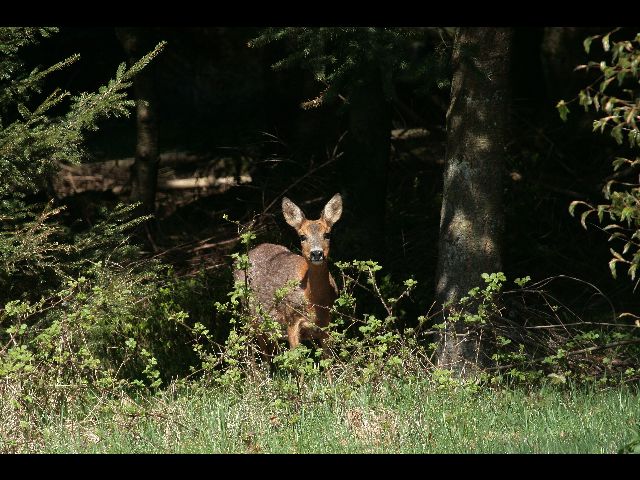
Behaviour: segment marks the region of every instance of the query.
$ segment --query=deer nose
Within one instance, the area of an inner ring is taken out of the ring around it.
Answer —
[[[311,250],[310,253],[310,258],[311,262],[321,262],[324,258],[324,254],[322,250]]]

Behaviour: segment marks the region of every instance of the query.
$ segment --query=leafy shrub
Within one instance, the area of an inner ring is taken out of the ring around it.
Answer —
[[[633,282],[636,278],[636,273],[640,260],[640,210],[638,206],[640,197],[640,185],[632,179],[636,174],[640,160],[637,156],[637,150],[640,145],[640,130],[638,124],[638,112],[640,112],[640,99],[637,82],[640,78],[640,33],[632,39],[612,40],[619,28],[606,34],[589,37],[584,41],[585,50],[589,53],[593,41],[600,40],[604,51],[610,58],[599,62],[593,61],[576,68],[601,72],[594,82],[579,92],[578,101],[586,110],[593,109],[599,116],[593,123],[593,130],[602,133],[607,130],[621,148],[623,155],[612,160],[614,173],[604,181],[603,194],[607,202],[597,205],[582,201],[573,201],[568,209],[573,216],[578,205],[584,207],[580,217],[582,226],[586,229],[586,219],[591,213],[595,213],[600,223],[607,221],[604,230],[610,232],[609,241],[617,240],[621,246],[610,249],[612,256],[609,265],[612,275],[616,278],[616,266],[620,264],[627,265],[627,273]],[[560,116],[565,120],[569,112],[568,102],[561,100],[557,106]],[[622,151],[622,143],[628,142],[628,149]]]
[[[133,77],[161,51],[162,44],[128,69],[123,62],[117,69],[114,78],[95,92],[72,93],[58,89],[41,99],[43,80],[53,72],[79,60],[77,54],[46,69],[30,68],[21,60],[23,50],[56,32],[54,28],[4,27],[0,30],[0,172],[3,180],[0,190],[0,319],[0,396],[16,407],[18,412],[34,412],[32,408],[61,407],[89,388],[108,390],[143,381],[152,386],[159,386],[159,376],[151,350],[153,326],[173,322],[182,315],[175,309],[163,316],[151,317],[145,307],[155,302],[158,265],[140,260],[138,248],[129,242],[130,230],[146,218],[132,218],[133,205],[117,207],[89,230],[74,235],[60,221],[61,209],[48,202],[36,202],[34,196],[45,189],[49,176],[63,163],[79,163],[84,156],[83,143],[86,132],[98,129],[98,121],[111,117],[127,116],[134,103],[126,94]]]
[[[483,348],[490,354],[493,365],[485,369],[480,376],[492,384],[507,382],[528,384],[545,379],[552,383],[565,383],[570,379],[576,382],[595,381],[605,383],[638,380],[638,371],[633,367],[640,357],[640,341],[634,326],[624,322],[612,312],[612,321],[596,322],[583,319],[544,288],[554,281],[576,281],[562,276],[549,278],[533,283],[529,277],[519,278],[514,281],[516,288],[509,290],[504,289],[506,278],[502,272],[481,275],[486,283],[484,288],[474,288],[452,309],[455,313],[445,321],[463,321],[469,333],[482,327],[485,343]],[[445,324],[437,324],[434,328],[443,329]]]
[[[482,274],[483,286],[474,288],[456,304],[446,309],[448,316],[443,319],[440,312],[429,312],[413,321],[407,318],[402,306],[418,283],[411,278],[399,284],[380,274],[382,267],[374,261],[336,262],[339,295],[332,308],[332,324],[328,327],[329,339],[324,342],[325,352],[311,341],[293,351],[288,349],[282,327],[264,311],[248,308],[254,303],[252,290],[244,282],[236,283],[226,302],[217,302],[216,307],[231,325],[231,332],[224,345],[215,344],[208,330],[200,326],[201,339],[207,341],[197,346],[203,370],[214,383],[236,386],[241,378],[265,378],[270,366],[284,390],[301,395],[305,379],[324,374],[352,385],[378,384],[391,377],[409,378],[431,370],[434,382],[444,388],[459,385],[474,389],[481,383],[490,384],[547,382],[556,383],[595,381],[606,383],[637,380],[639,371],[633,366],[640,356],[640,343],[633,327],[614,316],[613,321],[601,323],[584,320],[545,289],[550,283],[569,279],[558,276],[533,283],[529,277],[516,278],[512,289],[506,289],[507,277],[501,272]],[[462,322],[470,335],[481,328],[484,336],[484,347],[491,360],[490,366],[470,380],[455,378],[452,372],[435,367],[433,360],[438,344],[434,339],[447,322]],[[249,231],[242,231],[240,237],[245,253],[233,254],[237,268],[249,268],[248,250],[256,236]],[[285,286],[275,294],[284,297],[293,285]],[[274,346],[268,355],[264,354],[265,340]]]

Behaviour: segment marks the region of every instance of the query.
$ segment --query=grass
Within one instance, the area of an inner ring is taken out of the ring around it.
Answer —
[[[614,453],[633,439],[640,426],[640,404],[637,389],[626,387],[611,388],[552,386],[536,388],[471,389],[438,386],[428,379],[389,380],[377,386],[365,385],[355,388],[339,382],[330,385],[326,380],[315,379],[307,384],[302,396],[293,393],[285,394],[282,381],[272,379],[254,383],[246,382],[243,389],[190,387],[175,388],[133,401],[124,395],[117,399],[88,401],[82,407],[75,405],[58,415],[45,415],[27,424],[18,422],[12,438],[9,430],[0,430],[0,451],[65,453],[472,453]]]

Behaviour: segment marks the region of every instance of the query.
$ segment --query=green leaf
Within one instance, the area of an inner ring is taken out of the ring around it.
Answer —
[[[631,221],[635,212],[635,208],[630,206],[625,206],[627,207],[624,207],[620,215],[620,220],[624,221],[625,219],[630,224]]]
[[[547,377],[549,378],[552,384],[565,384],[567,380],[565,376],[560,374],[553,373],[549,373]]]
[[[639,264],[635,263],[631,265],[628,271],[628,273],[632,280],[634,280],[636,275],[636,272],[638,265]]]
[[[610,253],[614,256],[617,261],[625,261],[621,254],[617,252],[611,248],[610,249]]]
[[[620,168],[620,167],[626,163],[630,162],[629,161],[628,159],[621,157],[617,157],[613,160],[612,164],[615,172],[616,171]]]
[[[599,88],[600,93],[603,93],[605,90],[613,80],[613,77],[609,78],[608,78],[601,82]]]
[[[610,43],[609,38],[610,34],[606,34],[602,39],[602,43],[604,51],[607,52],[610,50]]]
[[[522,288],[523,287],[531,280],[531,277],[529,276],[525,276],[527,277],[516,278],[514,281],[515,284]]]
[[[592,104],[592,98],[590,94],[587,90],[581,90],[579,93],[579,104],[585,107],[585,111],[587,111],[587,107]]]
[[[614,98],[612,97],[607,98],[606,96],[602,98],[606,101],[604,105],[604,111],[609,114],[610,114],[612,110],[614,105],[612,99]],[[601,122],[606,124],[607,120],[608,119],[601,119]]]
[[[580,220],[581,224],[586,231],[587,228],[586,223],[586,219],[588,215],[594,211],[595,210],[587,210],[581,214],[581,218]]]
[[[623,81],[627,74],[627,72],[625,69],[621,69],[616,76],[617,81],[619,86],[622,85]]]
[[[598,130],[604,123],[600,120],[594,120],[593,122],[592,131],[594,132]]]
[[[614,137],[614,138],[619,145],[622,144],[623,140],[623,134],[622,127],[623,129],[623,124],[619,124],[614,127],[611,132],[611,136]]]
[[[591,207],[591,206],[583,201],[577,200],[571,202],[568,209],[571,216],[575,216],[575,210],[576,206],[580,204],[585,205],[589,207]]]
[[[611,180],[607,182],[603,188],[603,195],[604,195],[606,199],[610,199],[611,195],[611,188],[614,182],[614,180]]]
[[[609,267],[611,272],[612,277],[615,279],[617,278],[616,269],[616,263],[619,261],[615,259],[611,259],[609,263]]]
[[[564,100],[560,100],[556,106],[557,109],[560,116],[561,120],[566,122],[568,113],[570,112],[565,101]]]
[[[591,44],[595,37],[593,36],[589,36],[591,37],[587,37],[583,42],[583,45],[586,53],[588,54],[589,53]]]

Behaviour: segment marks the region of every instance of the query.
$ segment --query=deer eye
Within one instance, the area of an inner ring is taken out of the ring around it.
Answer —
[[[330,239],[331,237],[331,236],[330,232],[326,232],[328,233],[324,233],[324,238],[326,239]]]
[[[300,240],[303,242],[307,240],[307,236],[305,235],[300,235]]]

